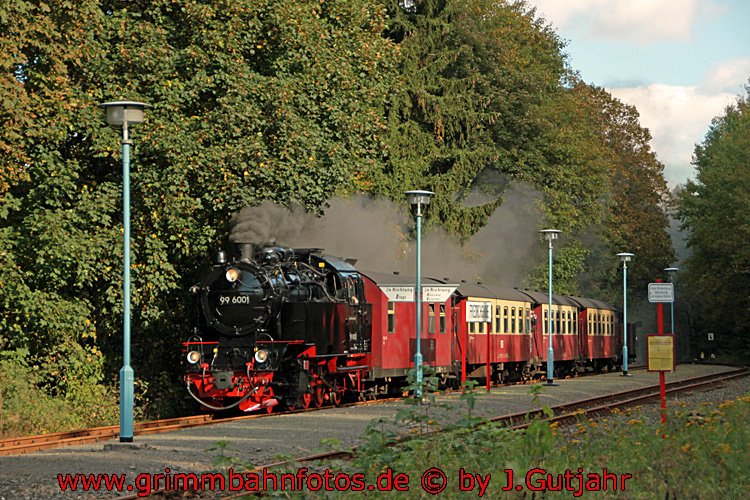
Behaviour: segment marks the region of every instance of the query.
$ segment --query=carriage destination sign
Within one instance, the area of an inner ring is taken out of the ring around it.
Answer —
[[[445,302],[451,296],[459,285],[422,285],[422,301],[430,303]],[[383,293],[387,296],[390,302],[411,302],[415,301],[415,286],[391,285],[384,285],[379,287]]]
[[[467,301],[466,312],[466,323],[487,323],[492,321],[492,304],[489,302]]]
[[[648,283],[648,299],[650,303],[672,303],[674,300],[673,283]]]

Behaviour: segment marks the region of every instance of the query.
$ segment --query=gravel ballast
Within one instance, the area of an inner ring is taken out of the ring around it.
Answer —
[[[135,436],[135,449],[110,442],[56,449],[24,455],[0,457],[0,500],[51,498],[114,498],[138,491],[108,492],[60,491],[57,474],[125,474],[131,480],[141,473],[198,473],[215,470],[219,456],[238,465],[260,465],[274,462],[279,455],[299,457],[309,455],[324,449],[320,444],[322,439],[336,438],[344,449],[358,445],[363,431],[374,418],[392,418],[404,404],[399,402],[347,408],[330,408],[322,411],[274,416],[187,429],[157,435]],[[494,416],[528,411],[542,404],[550,406],[658,383],[658,375],[641,370],[631,370],[632,376],[625,378],[616,373],[556,381],[556,387],[543,387],[538,403],[534,402],[528,385],[494,388],[490,394],[478,387],[475,415]],[[668,405],[682,402],[687,404],[718,403],[750,393],[750,377],[744,377],[697,392],[680,394],[668,400]],[[676,372],[667,374],[667,382],[730,370],[734,368],[706,365],[680,365]],[[658,415],[659,403],[643,406],[644,411]],[[437,397],[441,401],[456,401],[456,394]]]

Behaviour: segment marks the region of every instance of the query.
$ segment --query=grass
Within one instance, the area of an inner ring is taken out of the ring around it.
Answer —
[[[537,419],[524,431],[511,431],[489,423],[476,427],[481,420],[472,415],[474,400],[473,391],[466,391],[460,407],[431,404],[405,407],[394,419],[374,421],[364,436],[365,444],[359,449],[353,462],[322,464],[305,472],[308,476],[331,470],[330,488],[292,493],[301,497],[331,498],[349,495],[344,477],[337,483],[336,474],[363,474],[366,494],[398,498],[432,498],[425,490],[442,488],[439,498],[527,498],[546,499],[569,498],[684,499],[745,498],[750,484],[748,451],[750,447],[750,394],[719,404],[688,405],[676,404],[669,411],[666,425],[662,426],[656,412],[639,408],[613,413],[604,419],[583,419],[573,427],[561,428]],[[383,492],[379,486],[395,486],[397,477],[401,479],[402,492]],[[446,425],[450,431],[428,435],[425,431]],[[406,432],[413,438],[397,445],[395,439]],[[538,400],[540,388],[536,385],[529,396]],[[442,417],[452,414],[451,424],[441,423]],[[285,472],[298,472],[302,464]],[[461,412],[461,419],[455,420],[456,412]]]

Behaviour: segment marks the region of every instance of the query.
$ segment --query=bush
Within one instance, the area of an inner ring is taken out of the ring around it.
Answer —
[[[750,394],[719,405],[679,406],[669,412],[666,426],[662,426],[652,411],[650,416],[640,408],[598,419],[583,419],[575,426],[562,429],[541,419],[535,419],[525,431],[513,431],[488,422],[476,427],[477,419],[470,414],[473,401],[470,391],[463,396],[469,407],[469,418],[457,415],[465,411],[455,405],[422,405],[402,412],[393,420],[386,419],[373,423],[365,436],[366,444],[358,449],[354,464],[330,464],[324,467],[335,472],[365,473],[365,484],[372,485],[389,472],[408,475],[409,497],[428,496],[419,480],[432,468],[438,468],[445,473],[446,487],[440,494],[441,498],[462,498],[479,494],[480,482],[486,486],[482,496],[489,498],[541,498],[550,499],[586,496],[644,499],[659,498],[743,498],[750,484],[747,472],[747,451],[750,447]],[[610,482],[607,491],[588,490],[577,491],[582,482],[574,476],[579,473],[587,485],[590,474],[604,476],[603,469],[617,476],[617,488],[614,492]],[[548,491],[530,491],[526,475],[538,468],[545,471],[532,475],[532,484],[546,481]],[[448,432],[425,434],[425,430],[439,427],[440,414],[449,416]],[[398,437],[412,435],[407,441],[397,443]],[[325,492],[324,497],[337,497],[337,492]],[[460,491],[471,484],[475,486],[468,492]],[[394,497],[405,497],[403,493],[395,493]]]
[[[4,438],[56,432],[115,423],[118,417],[117,393],[102,385],[86,383],[69,385],[65,395],[53,396],[41,388],[44,384],[34,366],[29,363],[26,351],[19,350],[0,353],[0,437]]]

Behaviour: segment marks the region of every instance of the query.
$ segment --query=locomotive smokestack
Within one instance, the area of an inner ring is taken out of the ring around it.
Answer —
[[[240,255],[240,260],[247,262],[253,262],[255,253],[254,248],[254,244],[250,243],[237,243],[237,249]]]

